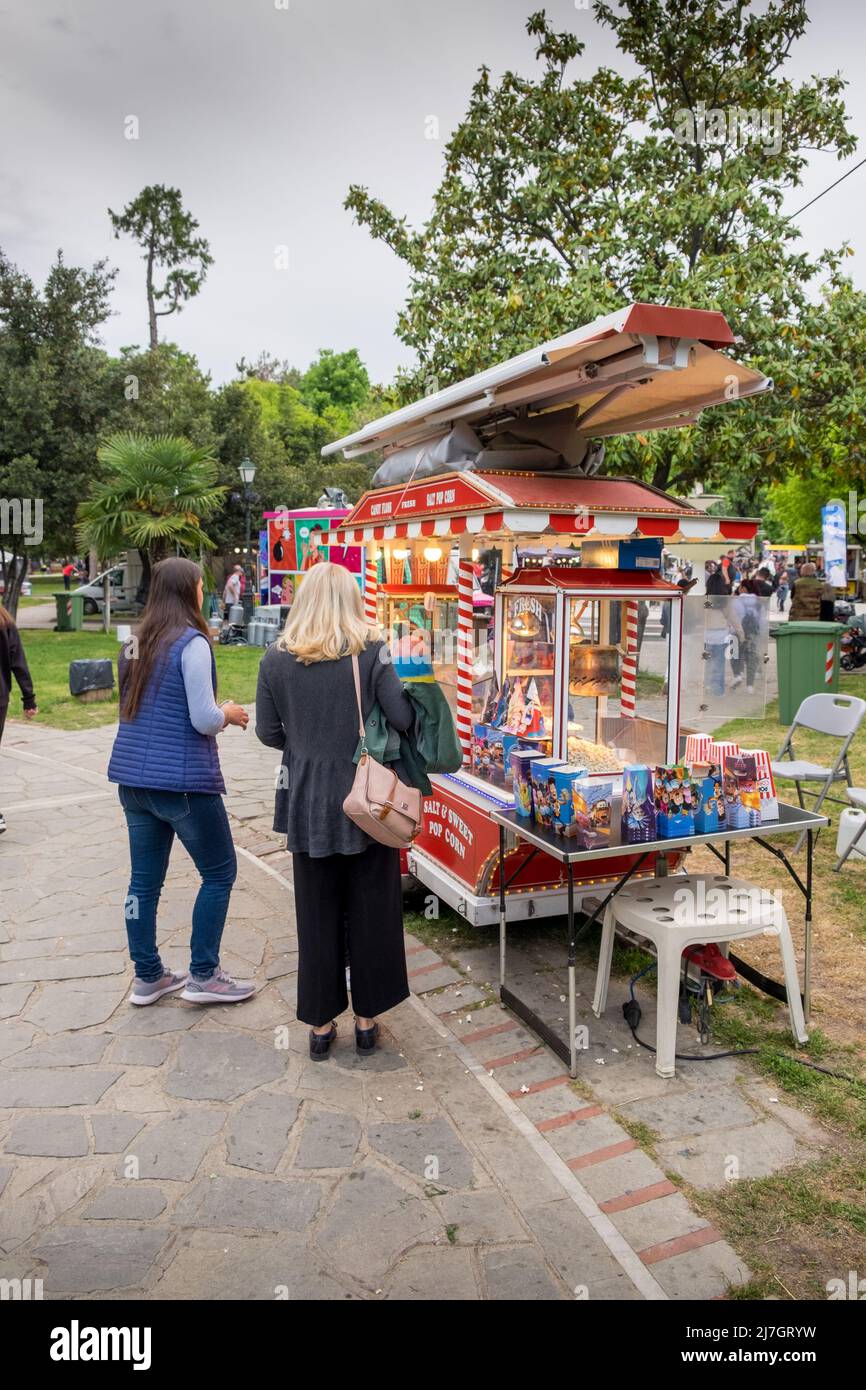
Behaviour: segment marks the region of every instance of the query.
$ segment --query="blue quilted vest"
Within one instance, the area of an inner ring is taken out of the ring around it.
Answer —
[[[223,794],[226,789],[220,768],[215,736],[200,735],[190,720],[182,671],[182,653],[189,641],[199,634],[197,629],[190,627],[174,641],[165,658],[156,668],[149,681],[134,720],[120,720],[108,769],[108,780],[132,787],[188,792]],[[212,654],[213,683],[216,691],[216,669]]]

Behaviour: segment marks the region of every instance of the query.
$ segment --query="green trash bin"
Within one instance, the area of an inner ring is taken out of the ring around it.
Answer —
[[[839,692],[839,675],[840,635],[844,629],[841,624],[816,621],[780,623],[776,628],[779,705],[779,717],[781,725],[790,725],[802,701],[811,694]]]
[[[64,592],[54,594],[56,605],[56,631],[81,631],[83,626],[84,597],[81,593]]]

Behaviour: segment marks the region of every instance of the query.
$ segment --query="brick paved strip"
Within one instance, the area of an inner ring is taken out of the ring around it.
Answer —
[[[493,1036],[504,1032],[519,1029],[519,1024],[515,1021],[507,1021],[502,1023],[473,1031],[461,1036],[460,1041],[465,1044],[479,1042]]]
[[[435,962],[408,972],[408,977],[410,980],[419,976],[443,969],[448,968],[444,961],[438,960]]]
[[[614,1158],[636,1149],[635,1141],[631,1139],[626,1140],[598,1149],[586,1154],[567,1160],[567,1166],[574,1171]]]
[[[575,1110],[538,1122],[535,1127],[542,1133],[561,1128],[580,1120],[586,1120],[605,1113],[603,1107],[599,1105],[590,1105],[581,1109]]]
[[[424,952],[430,949],[424,943],[405,948],[405,954],[407,958],[414,955]]]
[[[641,1260],[647,1266],[701,1247],[723,1240],[722,1234],[710,1225],[687,1234],[662,1242],[638,1252]]]
[[[668,1179],[634,1190],[600,1203],[600,1209],[607,1214],[621,1212],[668,1195],[675,1195],[679,1189]]]
[[[528,1048],[500,1057],[484,1061],[482,1065],[488,1070],[491,1070],[522,1061],[541,1053],[543,1048],[539,1045],[534,1045]]]
[[[536,1093],[556,1086],[568,1083],[571,1078],[567,1073],[557,1076],[533,1083],[527,1085],[526,1090],[519,1088],[511,1091],[507,1093],[510,1099],[521,1099],[523,1096]]]

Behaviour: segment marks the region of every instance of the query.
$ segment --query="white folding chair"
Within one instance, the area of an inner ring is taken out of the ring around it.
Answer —
[[[831,796],[830,791],[836,781],[844,780],[849,788],[853,785],[848,759],[850,745],[866,713],[866,701],[857,697],[828,693],[818,693],[807,697],[800,705],[777,757],[771,764],[774,777],[795,781],[800,807],[805,809],[804,794],[815,798],[813,810],[817,812],[825,800],[847,806],[849,801]],[[839,739],[841,743],[835,762],[829,767],[796,758],[793,745],[794,735],[799,728]],[[804,793],[803,785],[810,783],[820,784],[819,790]],[[794,846],[795,852],[801,848],[805,835],[803,831]]]
[[[866,816],[864,816],[862,823],[834,865],[834,871],[838,872],[850,856],[857,848],[866,828]],[[848,800],[850,806],[861,811],[866,811],[866,788],[848,786]],[[863,853],[859,851],[858,858]]]

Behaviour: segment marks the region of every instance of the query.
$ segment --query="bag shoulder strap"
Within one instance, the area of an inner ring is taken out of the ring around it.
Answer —
[[[351,660],[359,723],[359,733],[362,745],[362,752],[366,752],[365,729],[361,696],[360,675],[359,662],[356,654],[352,654]]]

